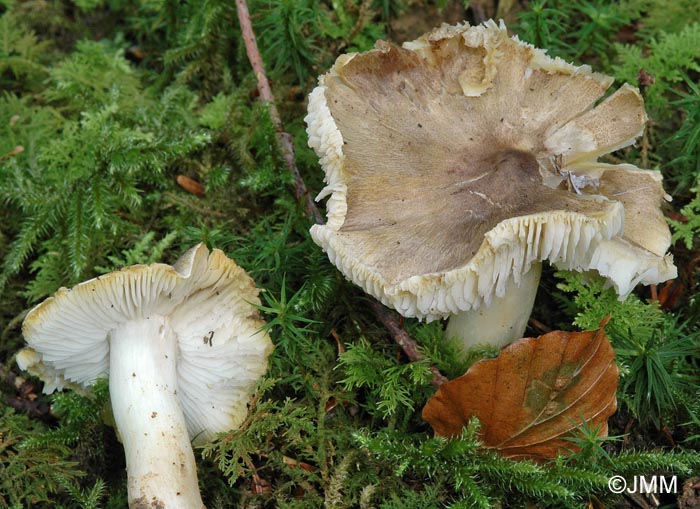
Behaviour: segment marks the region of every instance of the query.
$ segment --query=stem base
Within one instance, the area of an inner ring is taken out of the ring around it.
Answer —
[[[114,417],[125,451],[127,465],[129,509],[160,507],[184,509],[197,509],[204,508],[199,492],[195,460],[177,391],[178,386],[176,364],[178,354],[176,337],[165,317],[156,315],[123,323],[112,334],[110,340],[110,393]]]
[[[541,273],[542,263],[533,263],[529,271],[522,276],[520,287],[511,280],[503,298],[495,298],[489,307],[482,306],[478,309],[463,312],[450,317],[445,333],[447,339],[455,344],[460,352],[460,356],[464,358],[468,349],[474,346],[482,344],[501,348],[522,337],[526,328],[534,304]]]

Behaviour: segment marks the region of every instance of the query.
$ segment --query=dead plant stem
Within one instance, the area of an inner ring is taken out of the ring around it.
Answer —
[[[303,201],[307,215],[314,224],[322,224],[323,220],[300,174],[295,162],[293,141],[291,135],[284,130],[281,118],[275,104],[275,100],[266,74],[263,61],[258,48],[246,0],[236,0],[237,12],[247,55],[256,77],[257,84],[260,100],[268,106],[269,115],[277,132],[277,143],[286,166],[293,176],[295,183],[295,195],[297,199]]]
[[[308,219],[315,224],[323,224],[323,219],[309,192],[295,163],[292,137],[283,130],[283,126],[268,79],[266,75],[262,58],[258,48],[246,0],[236,0],[237,12],[247,55],[256,77],[260,100],[268,105],[270,117],[277,131],[277,141],[286,166],[293,176],[295,183],[295,195],[298,200],[303,200]],[[417,344],[400,325],[400,320],[396,313],[392,312],[378,303],[374,302],[371,307],[376,317],[387,329],[395,341],[403,350],[411,362],[425,358],[418,350]],[[436,367],[430,367],[433,374],[432,384],[437,387],[447,380]]]

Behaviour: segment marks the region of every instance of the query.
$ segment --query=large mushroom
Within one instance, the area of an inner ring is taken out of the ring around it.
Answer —
[[[109,377],[110,398],[118,432],[125,449],[130,508],[160,507],[190,509],[204,507],[199,493],[194,455],[191,442],[200,443],[211,439],[215,433],[237,428],[246,416],[248,402],[257,380],[265,373],[272,344],[255,307],[259,303],[258,290],[249,276],[219,250],[210,251],[202,243],[183,255],[174,266],[160,264],[132,266],[80,284],[71,289],[64,288],[29,312],[23,324],[23,333],[29,346],[17,354],[18,365],[43,379],[46,394],[65,387],[83,391],[98,379]]]
[[[506,27],[489,21],[481,25],[444,26],[400,47],[380,41],[371,52],[342,55],[310,94],[307,119],[309,143],[321,160],[327,185],[317,199],[327,198],[327,224],[312,226],[311,235],[348,279],[404,316],[429,320],[451,317],[446,334],[458,337],[461,349],[482,341],[500,346],[522,336],[533,304],[543,260],[567,270],[598,272],[624,297],[639,283],[652,284],[677,276],[671,256],[666,254],[671,237],[659,207],[666,198],[659,173],[624,164],[603,164],[597,158],[632,144],[642,133],[647,118],[639,91],[626,84],[601,101],[613,78],[593,72],[589,66],[574,66],[507,35]]]

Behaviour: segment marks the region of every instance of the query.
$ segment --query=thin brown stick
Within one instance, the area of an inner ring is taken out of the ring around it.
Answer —
[[[370,306],[376,317],[389,332],[394,340],[403,350],[410,361],[414,362],[426,358],[418,349],[417,344],[403,328],[396,313],[392,312],[377,301],[371,301]],[[441,374],[439,370],[432,365],[430,369],[433,374],[432,383],[436,388],[446,382],[447,378]]]
[[[650,300],[653,301],[659,301],[658,291],[656,283],[649,286],[650,290]]]
[[[237,10],[247,55],[256,77],[260,99],[269,106],[270,117],[278,132],[277,140],[287,167],[296,182],[295,191],[296,199],[304,201],[307,216],[312,223],[323,224],[323,219],[318,209],[313,201],[295,164],[292,136],[283,131],[283,127],[265,71],[263,62],[258,48],[249,13],[246,0],[236,0]],[[371,306],[376,318],[385,326],[395,341],[403,350],[412,362],[425,358],[418,350],[417,344],[400,325],[400,320],[396,313],[392,312],[377,302],[373,302]],[[436,367],[430,367],[433,376],[432,383],[436,388],[447,380]]]
[[[530,318],[528,322],[530,326],[542,334],[552,332],[552,328],[548,326],[540,321],[534,318]]]
[[[243,458],[244,463],[247,467],[252,473],[253,483],[252,482],[253,492],[257,495],[261,495],[267,493],[271,493],[270,483],[266,480],[260,477],[254,464],[252,460],[247,453]]]
[[[474,2],[469,6],[471,7],[473,19],[475,24],[480,24],[484,22],[489,18],[486,14],[484,7],[478,2]]]
[[[0,160],[1,160],[21,154],[25,150],[23,146],[19,145],[14,148],[5,154],[1,155],[0,156]]]
[[[236,0],[237,12],[247,55],[256,77],[259,95],[262,102],[268,105],[270,117],[277,131],[277,142],[286,166],[293,176],[295,183],[295,197],[304,202],[307,215],[315,224],[323,224],[323,219],[313,200],[295,163],[294,149],[291,135],[284,130],[281,118],[275,104],[275,100],[264,68],[264,64],[258,48],[246,0]]]
[[[386,307],[376,301],[370,301],[370,307],[378,319],[392,335],[397,343],[399,344],[410,361],[418,361],[425,358],[419,351],[416,343],[403,328],[400,323],[400,319]]]
[[[372,1],[370,0],[363,0],[360,6],[357,19],[355,24],[345,39],[347,45],[362,31],[367,21]]]

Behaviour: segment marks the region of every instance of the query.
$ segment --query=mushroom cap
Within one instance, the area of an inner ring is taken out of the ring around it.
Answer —
[[[216,248],[210,254],[205,244],[199,244],[185,253],[173,266],[161,263],[131,266],[79,284],[71,289],[63,288],[30,311],[23,324],[23,334],[29,346],[17,354],[18,366],[43,379],[46,394],[67,387],[83,392],[98,379],[109,377],[109,332],[125,321],[157,315],[166,316],[177,337],[179,354],[177,362],[178,392],[190,435],[201,441],[209,439],[215,433],[238,427],[247,414],[247,404],[257,381],[267,370],[267,359],[273,348],[269,335],[261,329],[264,323],[255,306],[260,304],[259,291],[246,272]]]
[[[489,304],[495,296],[502,297],[510,280],[518,284],[533,262],[547,260],[563,269],[600,272],[624,298],[638,283],[653,284],[677,276],[671,256],[666,254],[671,238],[659,206],[668,197],[662,189],[660,173],[625,164],[611,165],[598,162],[598,157],[629,145],[642,134],[647,119],[639,91],[628,84],[601,100],[614,78],[593,72],[589,66],[575,66],[507,35],[506,27],[490,21],[478,26],[444,26],[400,47],[380,41],[371,52],[342,55],[310,94],[307,120],[309,143],[321,160],[327,185],[316,199],[327,198],[327,224],[312,226],[311,235],[349,280],[401,314],[430,320]]]

